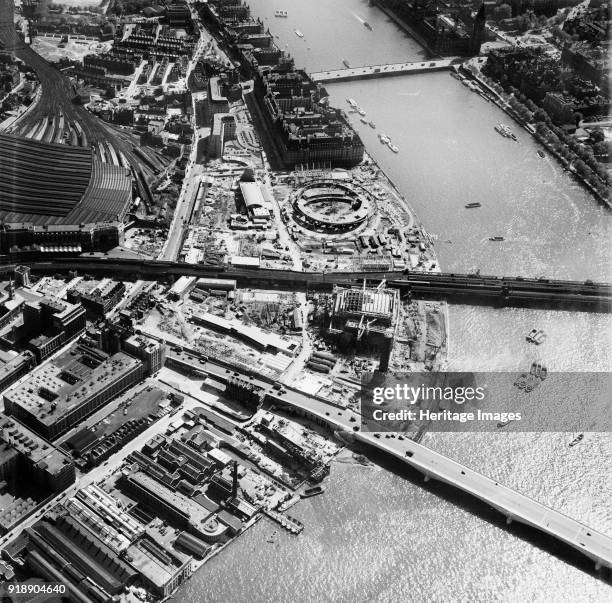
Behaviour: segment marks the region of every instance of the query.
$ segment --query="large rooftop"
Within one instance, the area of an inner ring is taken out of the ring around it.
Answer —
[[[61,144],[40,142],[35,140],[0,134],[0,170],[4,176],[0,180],[0,220],[4,222],[30,222],[34,224],[70,224],[122,220],[129,206],[132,188],[130,172],[125,168],[103,163],[94,159],[90,148],[82,148]]]
[[[97,391],[102,389],[139,366],[140,361],[122,352],[117,353],[110,357],[95,359],[79,348],[74,348],[52,361],[37,368],[27,379],[16,388],[5,393],[4,396],[28,411],[44,424],[52,425],[61,417],[80,405]]]

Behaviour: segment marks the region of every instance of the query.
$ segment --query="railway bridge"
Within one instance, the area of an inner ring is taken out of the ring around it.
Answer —
[[[365,279],[374,283],[385,280],[389,286],[398,288],[404,296],[420,299],[442,300],[452,303],[501,307],[524,307],[575,310],[606,313],[612,311],[612,287],[606,283],[553,280],[544,278],[502,277],[471,274],[411,272],[401,271],[373,272],[304,272],[281,270],[241,268],[221,265],[191,264],[167,261],[80,256],[43,261],[23,262],[31,266],[32,271],[42,273],[66,273],[70,271],[115,276],[128,280],[138,278],[163,281],[169,277],[189,276],[234,279],[242,286],[296,290],[331,290],[334,285],[358,285]],[[7,265],[3,271],[9,272],[15,267]]]

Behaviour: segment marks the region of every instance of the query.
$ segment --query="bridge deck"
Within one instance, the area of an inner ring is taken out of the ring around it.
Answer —
[[[458,58],[450,58],[450,59],[416,62],[411,62],[387,64],[376,65],[325,71],[310,73],[311,78],[316,82],[327,82],[342,81],[401,75],[415,73],[420,73],[428,71],[436,71],[449,69],[462,60]]]
[[[593,530],[579,522],[448,458],[411,440],[400,441],[396,438],[377,439],[372,433],[356,433],[356,440],[365,442],[389,453],[417,469],[426,475],[454,486],[488,503],[510,519],[532,526],[562,541],[581,552],[595,562],[597,566],[612,567],[612,540],[609,536]]]
[[[612,538],[594,530],[577,521],[447,457],[408,439],[401,440],[380,434],[378,438],[372,433],[354,431],[360,423],[361,417],[351,410],[338,408],[319,399],[290,389],[283,394],[271,393],[268,398],[277,404],[288,406],[325,425],[350,439],[367,444],[389,454],[415,468],[429,478],[434,478],[459,489],[489,504],[509,519],[531,526],[561,541],[583,554],[594,562],[597,568],[601,567],[612,568]]]
[[[298,290],[318,289],[329,290],[336,284],[360,284],[364,279],[375,281],[386,279],[389,285],[400,289],[403,294],[410,294],[416,298],[444,300],[453,303],[484,305],[567,309],[597,312],[612,312],[612,290],[609,284],[586,281],[582,282],[459,274],[391,271],[387,272],[360,272],[310,273],[287,270],[247,269],[219,266],[211,266],[165,261],[91,257],[55,258],[51,261],[38,261],[30,264],[33,271],[44,272],[57,272],[73,270],[114,275],[120,274],[125,278],[165,278],[169,275],[236,279],[241,286],[270,287]]]

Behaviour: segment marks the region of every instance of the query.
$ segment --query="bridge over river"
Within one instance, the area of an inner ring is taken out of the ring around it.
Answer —
[[[171,350],[167,354],[191,354],[197,357],[192,364],[211,377],[223,383],[237,375],[262,391],[265,403],[272,408],[302,417],[335,433],[338,438],[348,444],[365,445],[393,458],[400,464],[408,465],[422,474],[425,481],[436,480],[448,485],[488,504],[504,516],[508,525],[515,521],[540,531],[585,556],[593,562],[595,569],[612,568],[612,539],[607,535],[592,529],[576,520],[567,516],[456,461],[409,439],[409,434],[360,432],[361,415],[350,409],[335,405],[323,398],[305,393],[248,369],[232,366],[223,358],[212,359],[195,350],[184,348],[179,353]]]
[[[457,57],[446,59],[433,61],[397,63],[358,67],[317,72],[309,74],[315,82],[326,83],[357,80],[373,78],[405,75],[435,71],[448,70],[454,66],[462,63],[464,59]]]
[[[507,277],[487,276],[476,274],[460,274],[392,271],[384,272],[331,272],[327,273],[233,267],[221,265],[191,264],[167,261],[113,258],[88,256],[70,258],[56,258],[51,261],[24,262],[35,272],[60,273],[74,270],[92,274],[101,274],[129,279],[162,280],[170,276],[176,277],[185,276],[235,279],[240,286],[297,290],[331,290],[335,284],[354,285],[362,283],[364,279],[374,282],[386,281],[388,285],[399,289],[401,293],[419,299],[443,300],[453,303],[480,305],[564,309],[570,309],[594,312],[612,312],[612,287],[605,283],[583,282]],[[14,266],[8,265],[1,270],[6,273],[14,271]]]
[[[593,561],[596,571],[603,567],[612,569],[612,538],[577,521],[441,454],[403,436],[400,440],[398,434],[361,432],[359,428],[361,416],[349,409],[335,407],[321,399],[288,389],[278,393],[273,390],[266,398],[278,406],[284,406],[294,413],[305,417],[336,432],[339,437],[346,442],[365,444],[393,457],[399,462],[410,466],[423,474],[425,481],[437,480],[460,490],[486,503],[504,515],[508,525],[515,521],[536,529],[572,548]]]

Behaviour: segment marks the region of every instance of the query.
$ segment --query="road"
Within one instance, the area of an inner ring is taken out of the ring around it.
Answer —
[[[198,190],[204,170],[202,166],[197,164],[197,157],[200,138],[200,133],[197,127],[196,99],[192,94],[192,115],[191,120],[193,128],[192,147],[188,163],[185,172],[184,180],[169,229],[166,241],[157,259],[174,261],[178,258],[191,220]],[[199,40],[186,72],[185,85],[188,85],[191,73],[204,52],[209,39],[198,18],[193,20],[200,33]],[[192,7],[192,17],[198,15]]]
[[[179,413],[166,415],[153,424],[133,440],[125,445],[122,449],[113,455],[103,464],[93,469],[85,475],[77,473],[76,483],[55,496],[17,527],[0,538],[0,549],[5,546],[23,530],[33,525],[45,513],[58,503],[63,501],[72,496],[80,489],[84,488],[93,483],[102,482],[113,474],[130,454],[137,450],[141,450],[144,445],[150,438],[159,433],[164,433],[172,421],[176,419],[182,412],[202,405],[202,402],[186,396]],[[155,383],[158,387],[160,383]]]

